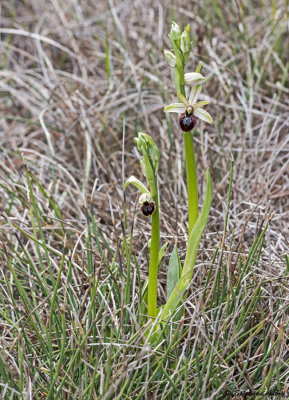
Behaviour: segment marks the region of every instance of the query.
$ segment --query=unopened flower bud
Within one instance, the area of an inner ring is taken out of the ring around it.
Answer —
[[[203,83],[206,79],[202,74],[195,72],[191,72],[193,73],[185,73],[184,76],[185,84],[192,87],[198,85],[203,84]]]
[[[171,68],[174,68],[176,65],[176,57],[171,51],[165,50],[164,49],[164,53],[165,59],[168,64]]]
[[[174,22],[172,22],[171,30],[169,36],[170,40],[174,42],[177,47],[180,48],[181,38],[181,32],[179,26]]]
[[[160,156],[160,152],[156,144],[153,142],[149,149],[149,154],[153,167],[155,174],[157,174],[159,163]]]
[[[190,34],[190,25],[188,25],[184,31],[181,36],[181,50],[185,56],[185,54],[187,55],[189,54],[191,49]]]
[[[171,29],[171,33],[176,36],[180,37],[181,33],[180,27],[179,26],[176,22],[172,21]]]
[[[139,150],[143,154],[142,163],[142,167],[148,180],[153,179],[153,176],[156,176],[157,174],[159,164],[160,154],[159,149],[150,136],[142,132],[138,132],[138,136],[135,140]]]

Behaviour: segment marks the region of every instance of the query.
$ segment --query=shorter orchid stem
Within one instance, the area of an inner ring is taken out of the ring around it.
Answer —
[[[158,266],[159,252],[160,234],[159,211],[158,193],[157,178],[155,178],[155,182],[151,189],[152,197],[155,203],[156,209],[152,217],[152,233],[151,237],[150,260],[149,269],[148,292],[148,319],[155,318],[157,315],[157,280]]]

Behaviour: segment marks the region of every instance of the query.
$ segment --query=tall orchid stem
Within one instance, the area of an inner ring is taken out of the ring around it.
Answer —
[[[184,133],[184,142],[185,150],[186,166],[187,180],[188,202],[189,226],[189,236],[198,218],[198,189],[196,167],[194,146],[193,135],[193,131]],[[184,80],[184,71],[183,67],[175,68],[175,83],[176,91],[186,97],[185,91]]]
[[[154,183],[150,185],[152,197],[155,203],[156,209],[152,217],[152,232],[151,237],[150,260],[149,269],[148,292],[148,315],[149,319],[157,317],[157,279],[158,267],[159,253],[160,233],[159,212],[158,189],[157,180],[156,176]]]
[[[186,160],[187,185],[188,197],[188,204],[189,226],[189,237],[192,230],[198,218],[198,193],[197,178],[195,157],[194,144],[192,131],[190,132],[184,133],[185,156]]]

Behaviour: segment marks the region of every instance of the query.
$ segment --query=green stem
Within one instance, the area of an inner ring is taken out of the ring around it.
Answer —
[[[190,132],[184,133],[184,142],[185,150],[186,166],[187,180],[188,202],[189,226],[189,236],[198,218],[198,191],[197,178],[195,156],[193,136],[192,131]],[[179,93],[185,96],[184,73],[184,67],[180,68],[175,68],[175,85],[177,93]]]
[[[157,177],[155,177],[155,181],[154,185],[151,185],[151,194],[156,206],[156,210],[152,216],[152,233],[151,237],[150,260],[149,269],[148,292],[148,313],[149,319],[157,316],[157,283],[158,263],[159,251],[160,235],[159,212],[158,194]]]
[[[193,136],[192,131],[190,132],[184,133],[185,154],[186,162],[187,181],[188,201],[189,226],[189,236],[198,218],[198,189],[197,178],[195,157]]]

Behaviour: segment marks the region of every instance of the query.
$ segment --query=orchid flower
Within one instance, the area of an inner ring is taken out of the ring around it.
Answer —
[[[197,86],[193,86],[188,99],[184,96],[182,94],[178,94],[178,97],[181,103],[173,103],[165,107],[163,111],[168,112],[180,113],[181,115],[179,119],[179,125],[183,132],[188,132],[195,128],[197,122],[196,117],[209,123],[212,124],[213,120],[210,114],[202,108],[202,107],[210,103],[207,101],[198,101],[198,99],[202,89],[202,87],[199,83]],[[201,81],[199,79],[198,83]]]

